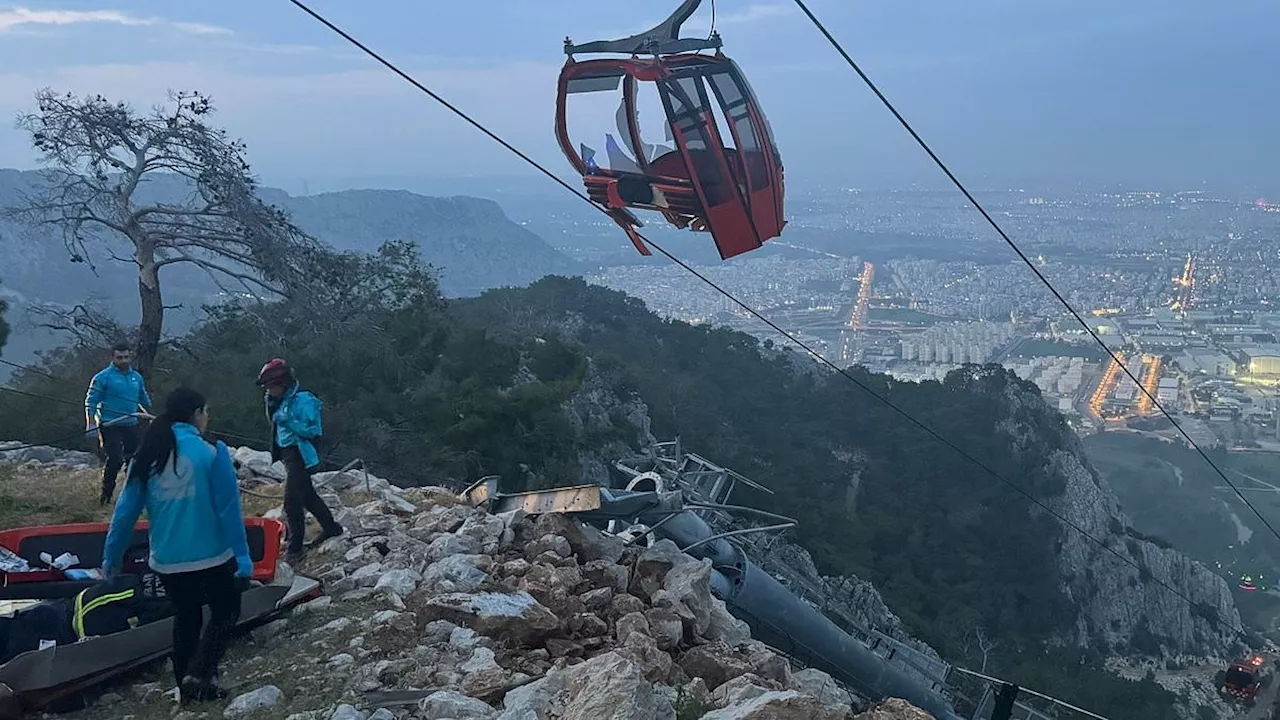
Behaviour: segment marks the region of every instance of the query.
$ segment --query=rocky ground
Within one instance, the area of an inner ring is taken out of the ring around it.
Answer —
[[[491,514],[461,505],[445,488],[398,489],[385,480],[352,472],[317,475],[323,495],[349,532],[313,550],[296,571],[323,580],[327,595],[262,628],[235,646],[224,664],[223,682],[235,696],[227,702],[181,711],[163,696],[172,683],[162,666],[112,687],[81,714],[86,718],[289,718],[293,720],[487,719],[516,720],[789,720],[924,720],[931,716],[897,699],[871,707],[818,670],[800,669],[750,637],[748,630],[710,592],[710,565],[681,553],[670,541],[639,549],[560,515]],[[261,455],[242,449],[236,452],[248,499],[272,505],[280,490],[261,478],[279,474]],[[35,464],[52,475],[45,458],[25,458]]]

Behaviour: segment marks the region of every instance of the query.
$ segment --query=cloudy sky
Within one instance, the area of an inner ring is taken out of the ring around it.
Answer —
[[[1272,0],[913,0],[808,0],[811,7],[960,175],[976,183],[1123,183],[1280,191],[1280,1]],[[31,108],[32,92],[41,87],[98,93],[146,106],[163,99],[166,90],[192,88],[211,94],[220,106],[218,120],[249,143],[252,163],[266,181],[296,192],[304,180],[320,186],[369,176],[527,173],[518,161],[284,0],[225,0],[215,3],[172,0],[48,0],[8,6],[0,0],[0,112],[8,118]],[[629,33],[654,24],[673,8],[677,0],[313,0],[311,6],[557,171],[566,168],[553,140],[554,83],[566,34],[581,42]],[[938,174],[789,0],[717,0],[717,24],[729,52],[747,72],[771,119],[792,178],[838,178],[869,186],[935,181]],[[7,122],[0,126],[0,166],[30,167],[35,162],[26,139]],[[687,33],[706,31],[709,1]]]

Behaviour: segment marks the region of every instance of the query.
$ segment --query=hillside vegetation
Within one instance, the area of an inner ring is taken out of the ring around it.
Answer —
[[[799,518],[798,536],[825,574],[857,574],[873,582],[913,632],[953,661],[980,664],[979,634],[996,641],[987,669],[1113,716],[1168,720],[1174,697],[1151,682],[1125,682],[1100,670],[1109,646],[1079,646],[1071,640],[1077,607],[1066,594],[1056,561],[1064,530],[1020,495],[955,455],[841,377],[822,372],[808,360],[737,332],[664,320],[647,311],[642,301],[574,279],[547,278],[527,288],[489,291],[479,298],[446,302],[409,245],[393,245],[371,260],[348,256],[321,279],[332,293],[300,303],[220,308],[199,328],[160,356],[151,382],[156,396],[182,383],[209,393],[214,427],[237,441],[266,437],[261,397],[252,380],[264,359],[282,355],[297,367],[302,381],[325,399],[326,453],[330,469],[356,456],[404,482],[456,485],[498,473],[508,491],[591,480],[623,450],[640,448],[649,430],[662,440],[679,434],[687,446],[774,489],[769,508]],[[911,384],[859,372],[858,378],[1040,498],[1056,496],[1065,488],[1050,456],[1075,452],[1060,418],[1039,408],[1036,388],[995,367],[972,367],[955,372],[943,382]],[[99,352],[70,349],[51,355],[41,373],[22,373],[15,382],[23,390],[63,402],[7,396],[0,410],[0,437],[44,441],[76,434],[82,427],[80,383],[105,362]]]

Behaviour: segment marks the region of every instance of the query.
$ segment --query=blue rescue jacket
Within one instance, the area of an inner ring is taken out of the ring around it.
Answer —
[[[310,469],[317,467],[321,462],[313,441],[323,434],[321,415],[322,402],[312,393],[301,389],[296,382],[278,401],[274,401],[270,396],[266,397],[267,414],[273,428],[273,442],[276,447],[283,448],[296,446],[306,467]]]
[[[138,418],[130,415],[139,411],[139,407],[149,410],[151,406],[151,399],[147,391],[143,376],[132,368],[126,372],[122,372],[113,365],[109,365],[92,377],[86,396],[85,404],[87,416],[95,420],[100,427],[108,422],[112,426],[130,426],[138,424]]]
[[[216,567],[235,557],[241,576],[248,577],[252,567],[241,508],[237,477],[225,443],[210,444],[201,437],[196,427],[186,423],[174,423],[172,427],[177,442],[175,456],[162,472],[149,476],[145,483],[130,475],[117,503],[103,551],[103,567],[109,570],[119,569],[141,511],[145,508],[149,522],[150,568],[164,574],[191,572]]]

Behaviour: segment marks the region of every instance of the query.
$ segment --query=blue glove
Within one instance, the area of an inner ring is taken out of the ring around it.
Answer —
[[[236,560],[237,569],[235,573],[235,578],[251,578],[253,571],[253,565],[251,561],[248,557],[237,557]]]

